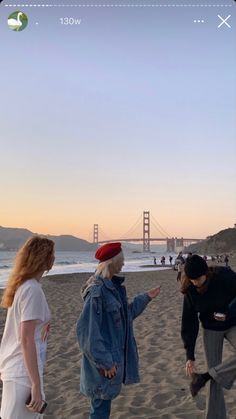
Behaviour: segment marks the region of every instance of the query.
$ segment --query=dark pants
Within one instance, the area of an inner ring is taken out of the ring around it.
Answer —
[[[179,281],[181,280],[181,272],[178,272],[176,280]]]
[[[204,346],[209,373],[213,378],[209,383],[208,387],[207,404],[205,419],[226,419],[227,416],[224,398],[223,388],[230,390],[236,378],[236,325],[225,331],[216,331],[203,329],[203,334]],[[222,362],[222,356],[224,340],[225,339],[230,343],[234,350],[234,355]]]
[[[97,399],[95,400],[91,400],[91,407],[89,419],[109,419],[110,415],[111,407],[111,400],[105,400]]]

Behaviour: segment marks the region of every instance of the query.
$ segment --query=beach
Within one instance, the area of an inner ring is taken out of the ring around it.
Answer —
[[[173,269],[145,272],[131,272],[124,274],[129,300],[137,294],[161,284],[161,294],[150,303],[142,315],[135,320],[135,334],[139,350],[141,383],[129,386],[124,386],[120,396],[113,400],[111,418],[115,419],[204,419],[205,388],[193,401],[189,391],[189,380],[185,375],[185,354],[180,336],[181,309],[183,296],[179,291],[179,285],[176,281],[176,273]],[[80,361],[81,357],[75,331],[76,323],[83,305],[80,293],[81,286],[90,275],[88,272],[45,277],[43,281],[43,286],[50,308],[52,317],[48,348],[47,364],[45,372],[45,390],[48,407],[44,415],[45,419],[88,419],[89,401],[79,393]],[[226,393],[226,397],[229,419],[236,419],[236,384],[232,389]],[[196,347],[196,365],[199,371],[206,371],[201,336],[201,332]],[[2,335],[5,318],[5,311],[1,308],[0,315],[0,331]],[[224,357],[229,356],[232,352],[226,343]]]

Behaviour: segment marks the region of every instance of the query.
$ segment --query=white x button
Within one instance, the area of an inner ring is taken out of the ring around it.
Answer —
[[[221,17],[223,16],[218,15],[218,17],[221,21],[221,22],[218,26],[219,29],[222,25],[226,24],[225,25],[229,28],[231,28],[230,24],[227,22],[231,16],[232,15],[229,15],[225,18]]]

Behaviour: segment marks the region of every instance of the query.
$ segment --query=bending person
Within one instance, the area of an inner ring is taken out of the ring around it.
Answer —
[[[206,261],[198,255],[194,255],[186,259],[184,270],[184,277],[182,280],[182,290],[184,297],[182,320],[182,337],[186,351],[187,360],[186,365],[186,374],[192,377],[190,388],[192,396],[196,396],[200,389],[209,381],[206,412],[205,418],[210,419],[226,419],[226,410],[223,391],[223,388],[227,389],[231,388],[236,377],[236,273],[229,268],[221,267],[208,268]],[[200,374],[196,373],[194,364],[195,358],[194,353],[196,340],[198,335],[199,325],[198,314],[202,324],[203,330],[203,340],[205,353],[208,369],[205,373]],[[234,355],[230,358],[222,362],[223,343],[225,339],[230,343],[234,350]]]
[[[46,352],[46,344],[49,327],[50,314],[44,293],[41,286],[41,280],[44,272],[51,270],[54,260],[54,242],[46,238],[35,236],[28,240],[18,252],[12,274],[9,279],[2,300],[2,306],[8,308],[6,321],[0,349],[0,371],[3,384],[3,389],[0,415],[2,419],[37,419],[44,405],[43,380],[43,369]]]
[[[77,335],[82,353],[81,374],[80,384],[82,393],[91,399],[90,419],[106,419],[110,418],[111,400],[120,394],[122,383],[131,384],[139,382],[138,360],[138,354],[133,332],[133,320],[143,312],[149,302],[159,294],[161,288],[155,288],[143,294],[136,296],[132,302],[128,305],[126,291],[123,284],[124,278],[115,275],[121,271],[124,262],[124,258],[120,243],[110,243],[103,246],[98,249],[95,256],[99,261],[95,275],[90,278],[83,289],[82,293],[85,303],[77,325]]]

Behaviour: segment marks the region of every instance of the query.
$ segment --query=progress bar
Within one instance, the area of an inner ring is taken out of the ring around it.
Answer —
[[[19,7],[26,7],[33,8],[31,7],[40,8],[179,8],[227,8],[232,7],[232,4],[36,4],[38,3],[32,4],[13,4],[7,3],[9,4],[3,4],[4,7],[14,8]]]

